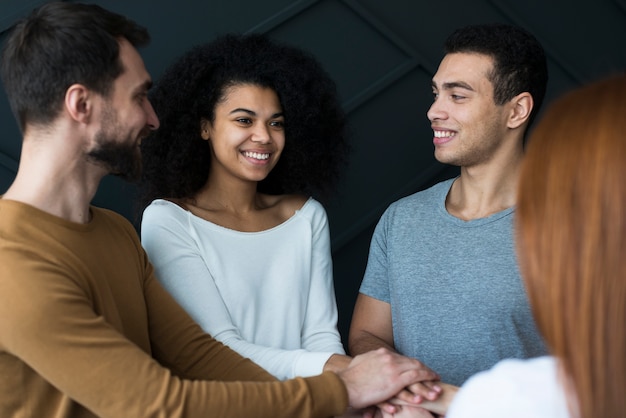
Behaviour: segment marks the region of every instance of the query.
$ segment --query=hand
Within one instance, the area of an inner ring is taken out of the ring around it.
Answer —
[[[433,401],[437,399],[442,391],[439,381],[424,381],[415,383],[406,388],[401,391],[392,399],[377,405],[380,410],[389,414],[395,414],[399,409],[398,405],[418,406],[422,401]]]
[[[390,414],[381,410],[381,418],[433,418],[434,416],[427,410],[421,407],[413,406],[408,406],[406,405],[401,407],[394,413]]]
[[[419,403],[419,407],[440,415],[445,415],[451,402],[458,391],[458,387],[453,385],[437,382],[441,389],[439,396],[435,400],[429,399],[424,400]],[[415,407],[415,402],[403,400],[400,397],[396,397],[389,401],[389,402],[403,409],[406,407]]]
[[[425,409],[414,406],[396,406],[396,412],[392,413],[386,411],[375,407],[371,407],[361,410],[362,415],[358,415],[359,418],[432,418],[435,416]],[[351,415],[347,418],[354,418],[356,417]]]
[[[442,390],[440,396],[435,400],[425,400],[419,406],[442,416],[446,414],[449,407],[451,403],[458,391],[459,387],[452,385],[443,383],[439,383]]]
[[[414,383],[398,394],[395,397],[408,403],[418,403],[424,400],[434,401],[438,398],[442,391],[441,382],[437,381],[423,381]]]
[[[417,360],[394,353],[386,349],[382,348],[355,357],[346,369],[337,373],[346,386],[349,398],[350,406],[357,409],[376,404],[389,399],[407,387],[418,382],[436,380],[440,377]]]

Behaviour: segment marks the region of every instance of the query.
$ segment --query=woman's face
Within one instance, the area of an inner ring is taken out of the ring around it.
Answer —
[[[284,123],[283,112],[278,97],[272,89],[252,84],[239,84],[226,89],[224,99],[216,104],[214,121],[203,120],[201,126],[201,137],[211,143],[212,156],[210,176],[225,176],[246,181],[260,181],[267,177],[278,161],[285,144]]]

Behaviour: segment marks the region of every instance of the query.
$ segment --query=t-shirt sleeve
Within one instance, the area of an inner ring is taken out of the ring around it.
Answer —
[[[367,264],[364,276],[359,291],[365,295],[385,302],[390,303],[389,279],[388,278],[389,268],[387,255],[388,241],[388,225],[391,215],[392,207],[390,207],[383,214],[376,227],[371,240]]]

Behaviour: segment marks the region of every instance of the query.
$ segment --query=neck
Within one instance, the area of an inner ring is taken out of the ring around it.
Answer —
[[[257,182],[247,181],[243,181],[236,179],[220,179],[218,175],[210,174],[206,184],[194,197],[194,205],[204,209],[219,211],[224,210],[233,213],[247,213],[258,209],[258,205]]]
[[[87,223],[90,219],[89,205],[97,190],[100,180],[106,173],[103,169],[87,162],[78,147],[71,148],[67,146],[72,141],[60,141],[49,135],[49,137],[24,137],[19,168],[15,180],[3,196],[3,198],[22,202],[69,221],[80,223]]]
[[[496,159],[480,166],[462,167],[460,177],[454,182],[446,199],[446,207],[449,213],[461,219],[467,220],[483,218],[511,207],[515,206],[520,164],[523,156],[520,148],[520,152],[513,153],[507,158]]]

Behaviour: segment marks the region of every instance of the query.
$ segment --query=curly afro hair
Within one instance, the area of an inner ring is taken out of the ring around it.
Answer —
[[[210,148],[200,136],[201,119],[214,121],[214,108],[224,98],[227,88],[241,84],[251,84],[274,89],[281,103],[285,119],[285,146],[280,159],[268,177],[258,184],[259,192],[273,194],[302,193],[324,200],[334,188],[342,167],[347,160],[346,118],[338,99],[335,83],[312,55],[294,47],[278,43],[261,34],[238,35],[229,33],[211,42],[194,47],[182,56],[166,70],[150,92],[150,100],[161,122],[161,127],[142,142],[143,171],[139,187],[139,205],[142,210],[155,198],[192,198],[207,181],[211,161]]]

